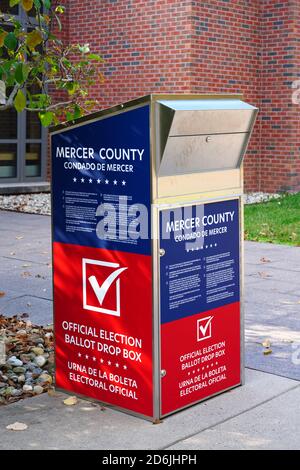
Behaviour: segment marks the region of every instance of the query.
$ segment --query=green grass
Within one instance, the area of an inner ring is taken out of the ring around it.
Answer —
[[[296,246],[300,246],[300,193],[284,195],[278,199],[263,203],[249,205],[245,205],[245,239],[255,241],[285,244]]]

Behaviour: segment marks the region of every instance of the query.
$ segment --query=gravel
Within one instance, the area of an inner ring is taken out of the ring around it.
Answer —
[[[27,315],[23,314],[20,316],[15,316],[10,318],[0,315],[0,380],[0,406],[9,404],[18,400],[40,394],[49,391],[52,387],[54,379],[54,355],[53,332],[53,325],[43,326],[34,325],[29,321],[25,319]],[[35,344],[37,339],[41,340],[43,336],[43,347],[36,347]]]
[[[281,197],[283,195],[276,193],[269,193],[259,192],[255,192],[253,193],[245,194],[244,197],[244,203],[247,204],[253,204],[257,203],[266,202],[272,199],[277,199]]]
[[[50,193],[37,193],[33,194],[5,195],[0,195],[0,209],[7,210],[37,214],[47,215],[51,215],[51,205],[50,200],[51,198]],[[282,195],[278,194],[274,194],[261,192],[255,192],[253,193],[245,194],[244,199],[245,204],[252,204],[256,203],[265,202],[271,199],[278,198]]]
[[[0,209],[13,211],[30,213],[34,214],[49,215],[51,214],[50,193],[36,193],[32,194],[5,195],[0,195]]]

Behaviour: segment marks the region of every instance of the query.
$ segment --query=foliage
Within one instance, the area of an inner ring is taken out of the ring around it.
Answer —
[[[252,204],[245,206],[245,239],[255,241],[276,243],[300,246],[300,193],[284,195],[278,199],[274,199],[266,203]]]
[[[102,60],[99,55],[91,52],[88,44],[77,44],[65,45],[62,39],[62,18],[66,9],[56,0],[10,0],[9,7],[19,6],[26,19],[25,27],[17,18],[8,13],[2,13],[0,4],[0,85],[5,83],[5,103],[0,105],[0,111],[13,107],[19,112],[25,110],[38,112],[43,125],[48,126],[63,119],[71,120],[79,117],[94,107],[95,101],[89,99],[89,87],[97,80],[102,80],[103,76],[98,70],[99,64]]]

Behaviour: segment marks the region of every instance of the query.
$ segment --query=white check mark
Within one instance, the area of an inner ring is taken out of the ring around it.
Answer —
[[[120,268],[112,272],[105,280],[101,286],[99,286],[99,284],[95,276],[90,276],[88,279],[99,302],[101,306],[108,290],[112,284],[118,277],[121,273],[127,269],[127,267],[123,267],[125,268]]]
[[[203,325],[199,324],[199,328],[203,336],[205,336],[209,327],[210,324],[213,318],[214,317],[210,317],[205,324],[205,325],[201,326]]]

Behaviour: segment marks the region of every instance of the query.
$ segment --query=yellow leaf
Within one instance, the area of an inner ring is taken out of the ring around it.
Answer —
[[[0,47],[3,47],[4,43],[4,40],[6,36],[8,33],[4,31],[0,33]]]
[[[101,72],[100,71],[98,75],[100,83],[103,84],[105,81],[105,77],[103,73]]]
[[[268,355],[272,353],[272,350],[271,349],[267,349],[263,351],[263,353],[264,355]]]
[[[22,5],[24,10],[28,12],[29,11],[33,8],[33,0],[22,0]]]
[[[26,105],[26,98],[23,92],[19,89],[16,96],[14,100],[14,104],[15,108],[18,112],[22,112],[24,109]]]
[[[78,401],[77,397],[76,396],[72,396],[68,398],[64,400],[63,399],[63,403],[68,406],[76,405]]]
[[[263,341],[262,345],[266,348],[270,348],[271,344],[271,341],[268,339],[267,339]]]
[[[26,42],[26,43],[31,50],[34,50],[36,46],[37,46],[42,43],[43,39],[42,35],[39,31],[35,30],[33,31],[27,35]]]

